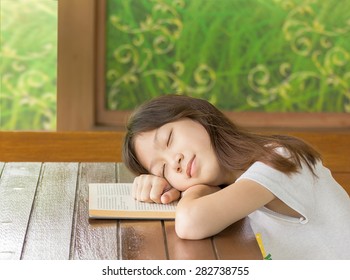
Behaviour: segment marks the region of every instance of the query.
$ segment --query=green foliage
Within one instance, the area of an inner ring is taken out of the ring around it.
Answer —
[[[174,0],[108,0],[107,31],[106,78],[107,107],[111,109],[124,110],[131,109],[148,99],[161,94],[178,92],[207,99],[222,109],[235,111],[298,112],[350,112],[350,20],[347,12],[350,8],[350,2],[345,0]]]
[[[0,129],[5,130],[54,130],[56,126],[56,95],[57,41],[57,1],[17,0],[12,1],[1,1],[0,5],[1,17],[1,23],[0,27],[1,41],[0,55],[1,61],[0,69],[1,77],[0,100]]]
[[[108,14],[106,20],[107,29],[106,80],[107,108],[114,110],[129,110],[150,98],[163,94],[177,92],[207,99],[222,109],[235,111],[298,112],[350,112],[350,20],[348,16],[350,1],[342,0],[107,0]],[[56,129],[57,1],[19,0],[0,0],[0,73],[1,77],[0,92],[0,129],[5,130],[19,129],[26,130]]]

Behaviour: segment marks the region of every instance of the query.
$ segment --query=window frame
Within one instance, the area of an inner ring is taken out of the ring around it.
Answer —
[[[64,131],[74,130],[78,131],[91,130],[124,130],[126,121],[131,111],[110,111],[105,108],[105,83],[104,74],[105,66],[104,62],[105,38],[104,25],[106,0],[59,0],[58,5],[58,54],[57,105],[57,131]],[[323,129],[350,130],[350,113],[307,113],[303,112],[293,113],[241,112],[234,112],[230,111],[224,113],[232,120],[239,125],[251,128],[295,129]]]

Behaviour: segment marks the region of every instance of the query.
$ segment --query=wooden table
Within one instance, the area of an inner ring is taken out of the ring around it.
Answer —
[[[111,220],[88,220],[88,183],[131,182],[133,177],[121,163],[35,163],[12,162],[14,163],[0,163],[0,259],[37,259],[41,260],[52,259],[88,259],[92,260],[101,259],[240,259],[261,259],[261,254],[253,233],[247,220],[239,221],[216,236],[202,240],[196,241],[183,240],[178,238],[174,230],[174,221]]]

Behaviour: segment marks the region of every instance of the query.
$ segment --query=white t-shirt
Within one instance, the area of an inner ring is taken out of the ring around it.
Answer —
[[[290,207],[301,214],[301,218],[289,217],[275,212],[264,207],[255,211],[249,215],[250,224],[255,234],[264,258],[269,259],[350,259],[350,199],[348,194],[334,179],[328,169],[319,161],[315,167],[316,178],[304,164],[300,171],[289,176],[261,162],[255,162],[239,179],[249,179],[255,181],[263,186]]]

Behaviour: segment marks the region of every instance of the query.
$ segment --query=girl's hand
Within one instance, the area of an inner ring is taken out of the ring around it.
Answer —
[[[134,180],[133,185],[132,196],[137,200],[145,202],[153,202],[166,204],[174,201],[179,199],[180,195],[179,191],[171,187],[167,181],[164,178],[153,175],[146,174],[138,176]]]

